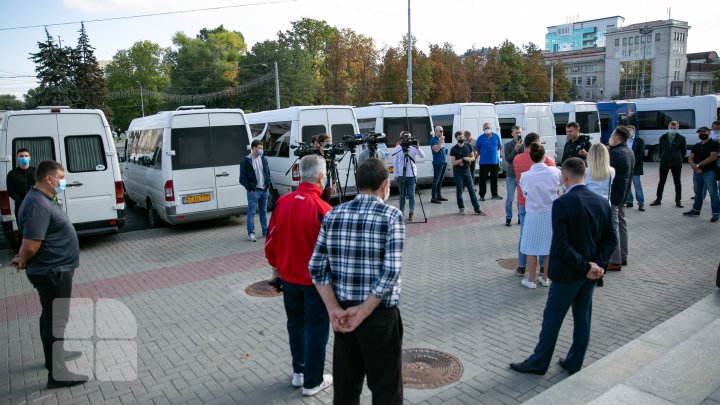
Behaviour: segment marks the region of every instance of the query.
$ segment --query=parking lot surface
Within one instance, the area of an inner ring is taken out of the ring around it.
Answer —
[[[262,238],[257,244],[245,241],[245,218],[234,219],[182,226],[140,230],[81,240],[81,266],[75,274],[74,297],[93,299],[111,299],[127,307],[137,326],[136,334],[122,338],[136,349],[136,368],[130,367],[127,381],[92,381],[72,389],[45,390],[46,377],[38,328],[39,305],[36,293],[24,275],[9,268],[10,250],[0,250],[3,274],[0,301],[0,341],[5,349],[0,352],[0,403],[96,404],[101,403],[248,403],[332,403],[332,388],[308,399],[290,386],[290,358],[282,299],[250,297],[244,291],[249,284],[270,278],[270,270],[264,258]],[[517,404],[529,399],[567,377],[555,362],[544,377],[521,375],[510,370],[507,363],[522,360],[531,352],[537,340],[548,289],[540,287],[534,291],[522,287],[514,271],[501,267],[498,260],[515,258],[520,226],[504,226],[504,201],[489,200],[480,204],[489,216],[457,215],[454,186],[448,185],[442,193],[451,201],[430,205],[428,188],[421,191],[428,222],[424,223],[419,201],[416,208],[416,222],[408,225],[402,272],[401,312],[405,328],[403,347],[437,349],[459,358],[464,372],[457,382],[433,390],[405,389],[405,402],[415,404],[490,403]],[[605,286],[595,291],[591,341],[585,364],[593,363],[716,290],[714,284],[720,222],[711,224],[708,199],[699,218],[682,217],[691,205],[691,173],[687,165],[683,168],[683,209],[674,207],[672,186],[666,187],[663,205],[650,208],[657,182],[657,164],[646,163],[643,179],[647,212],[627,209],[630,244],[627,268],[605,276]],[[571,342],[572,320],[568,315],[557,344],[556,357],[564,356]],[[328,348],[327,373],[332,371],[332,336]],[[102,336],[94,336],[85,343],[98,347]],[[371,401],[367,387],[363,393],[363,404]],[[500,196],[506,197],[503,179],[499,181]],[[388,202],[397,205],[397,195]]]

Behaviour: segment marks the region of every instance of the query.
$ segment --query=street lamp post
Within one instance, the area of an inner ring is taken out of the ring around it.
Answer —
[[[408,101],[409,105],[413,103],[412,91],[413,87],[412,74],[412,47],[411,24],[411,4],[410,0],[408,0],[408,23],[407,46],[407,81]]]
[[[653,32],[653,28],[645,26],[641,28],[640,27],[639,32],[644,40],[643,50],[642,71],[640,83],[641,86],[640,91],[640,98],[644,98],[645,94],[645,85],[646,63],[646,53],[648,38],[649,35]]]
[[[281,108],[280,103],[280,93],[279,74],[277,61],[274,61],[275,88],[276,108],[276,109],[280,109]],[[261,63],[260,65],[269,68],[271,67],[265,63]]]
[[[140,81],[136,80],[135,82],[140,85],[140,90],[141,106],[141,110],[143,118],[145,116],[144,111],[144,101],[142,83],[141,85]]]

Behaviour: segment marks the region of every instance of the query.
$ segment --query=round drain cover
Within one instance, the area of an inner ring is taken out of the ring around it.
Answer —
[[[459,360],[455,357],[449,354],[439,351],[431,349],[412,348],[402,350],[402,372],[403,384],[405,388],[426,389],[431,389],[441,387],[454,382],[460,378],[463,372],[463,368]]]
[[[258,297],[276,297],[282,295],[282,293],[275,290],[275,288],[270,285],[268,280],[264,280],[250,285],[244,290],[248,295]]]
[[[501,259],[497,259],[498,264],[503,268],[510,270],[515,270],[517,267],[518,259],[516,258],[505,258],[507,259],[499,258]]]

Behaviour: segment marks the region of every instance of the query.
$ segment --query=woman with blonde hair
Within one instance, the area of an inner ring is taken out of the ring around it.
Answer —
[[[595,144],[591,146],[587,160],[587,165],[585,179],[585,183],[588,189],[608,200],[609,205],[611,203],[609,198],[612,182],[615,176],[615,170],[610,165],[609,153],[606,147],[601,144]]]

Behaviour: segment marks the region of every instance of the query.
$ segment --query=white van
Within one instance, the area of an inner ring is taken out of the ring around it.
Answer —
[[[457,103],[455,104],[448,104],[428,106],[434,126],[443,126],[445,140],[448,151],[456,142],[454,134],[458,131],[470,131],[475,141],[483,132],[483,127],[484,123],[490,123],[496,133],[500,128],[497,115],[494,104],[484,103]],[[452,178],[452,167],[449,163],[445,177]],[[502,160],[502,154],[500,150],[500,157]]]
[[[710,127],[713,121],[717,120],[720,115],[720,95],[703,95],[698,96],[661,97],[638,99],[633,100],[637,108],[638,116],[638,134],[645,142],[648,155],[655,162],[659,161],[658,145],[660,136],[668,131],[668,126],[671,121],[676,121],[680,124],[678,132],[685,136],[687,143],[687,148],[691,149],[699,140],[696,129],[705,126]]]
[[[127,202],[130,207],[138,205],[147,209],[150,227],[158,226],[161,220],[173,225],[178,224],[239,215],[247,210],[246,190],[239,182],[239,166],[242,159],[248,154],[251,138],[244,113],[238,109],[205,109],[201,106],[191,106],[132,120],[127,132],[128,136],[122,167]]]
[[[35,110],[19,111],[6,111],[0,125],[0,200],[4,235],[14,247],[19,243],[13,202],[9,196],[6,181],[8,172],[16,166],[15,151],[22,148],[29,149],[33,167],[45,160],[54,160],[60,162],[66,170],[67,189],[57,197],[79,235],[114,233],[125,224],[125,203],[123,195],[121,174],[114,142],[104,114],[101,110],[73,109],[66,107],[39,107]]]
[[[547,155],[556,160],[556,130],[553,112],[549,103],[525,103],[497,102],[495,106],[501,130],[501,137],[504,143],[511,138],[512,126],[520,126],[523,138],[528,134],[532,132],[536,133],[540,136]]]
[[[580,128],[580,133],[590,137],[591,144],[599,143],[601,136],[600,118],[596,103],[590,102],[551,102],[551,107],[553,111],[556,128],[556,154],[558,163],[562,161],[564,149],[566,142],[566,125],[570,122],[575,122],[579,124]]]
[[[371,132],[386,134],[385,142],[388,152],[386,156],[386,162],[392,173],[394,172],[392,153],[399,141],[401,131],[409,131],[419,142],[426,157],[416,160],[418,184],[427,184],[432,183],[433,176],[432,157],[429,141],[433,134],[433,122],[428,107],[420,104],[406,104],[374,103],[366,107],[355,107],[355,112],[360,132],[365,135]]]
[[[296,190],[300,180],[299,175],[299,165],[296,157],[291,147],[296,146],[300,142],[309,144],[312,137],[323,133],[330,135],[332,144],[343,144],[344,136],[353,136],[359,132],[352,106],[295,106],[287,108],[253,113],[247,115],[253,138],[264,142],[265,155],[269,165],[274,190],[270,194],[269,206],[273,205],[274,200],[280,196]],[[349,155],[336,162],[340,187],[349,195],[356,193],[354,175],[348,175],[350,160]],[[336,187],[332,189],[332,198],[340,197]]]

